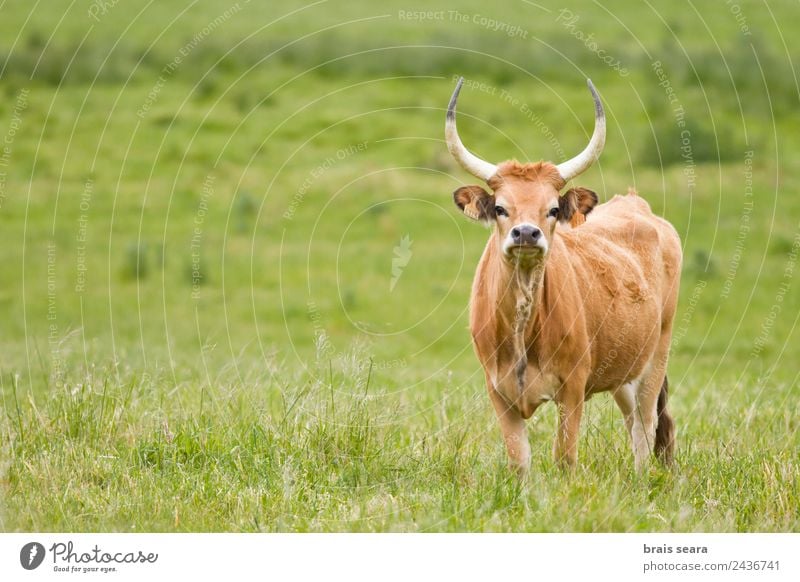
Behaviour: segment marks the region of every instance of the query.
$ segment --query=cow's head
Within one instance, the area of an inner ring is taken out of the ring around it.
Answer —
[[[605,139],[605,120],[603,108],[594,86],[588,81],[589,88],[594,98],[596,116],[594,133],[587,147],[578,156],[559,165],[543,162],[524,164],[512,161],[495,165],[476,157],[464,147],[458,135],[455,118],[456,103],[463,82],[460,78],[448,107],[446,126],[446,139],[449,151],[465,170],[487,183],[492,193],[477,185],[461,187],[454,192],[454,201],[466,216],[475,220],[494,225],[498,243],[505,258],[511,263],[529,265],[540,263],[546,257],[558,222],[576,224],[598,203],[595,193],[584,188],[573,188],[561,193],[567,182],[587,169],[601,153]]]

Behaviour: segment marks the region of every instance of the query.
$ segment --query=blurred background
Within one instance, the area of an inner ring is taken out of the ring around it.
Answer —
[[[8,315],[2,331],[6,366],[24,370],[60,357],[65,368],[114,357],[128,364],[195,368],[200,354],[221,358],[312,358],[322,335],[337,353],[362,339],[376,358],[388,361],[420,357],[433,368],[473,366],[464,313],[474,268],[488,233],[462,219],[452,207],[451,191],[472,178],[455,167],[442,142],[444,110],[457,74],[474,83],[463,93],[461,124],[465,142],[484,158],[563,161],[584,147],[594,123],[585,77],[593,78],[606,100],[610,129],[602,162],[578,180],[606,199],[633,186],[682,233],[686,255],[681,315],[689,316],[674,359],[683,367],[701,363],[730,372],[747,362],[776,297],[798,228],[797,79],[789,43],[792,3],[717,6],[711,16],[687,5],[661,11],[638,3],[610,2],[578,10],[524,3],[464,3],[457,11],[445,3],[321,3],[77,2],[58,10],[11,1],[2,8],[2,113],[4,136],[2,302]],[[796,292],[786,294],[756,362],[759,371],[787,357],[798,308]]]
[[[755,400],[774,415],[797,409],[800,216],[800,133],[796,2],[645,3],[607,0],[590,4],[464,1],[457,6],[436,0],[277,2],[80,0],[56,5],[9,0],[0,4],[0,288],[3,391],[10,427],[16,423],[11,389],[24,404],[59,388],[105,377],[119,382],[150,377],[158,386],[141,426],[158,427],[167,409],[186,414],[227,385],[268,383],[272,395],[321,376],[341,374],[338,392],[361,391],[360,373],[367,369],[373,389],[413,407],[398,423],[439,408],[492,421],[466,325],[471,280],[489,231],[464,219],[452,204],[451,191],[474,180],[454,164],[443,143],[444,113],[458,74],[468,79],[459,102],[459,129],[466,145],[484,159],[563,162],[584,147],[593,128],[593,111],[585,79],[590,76],[602,95],[610,127],[601,161],[576,181],[606,199],[633,186],[682,236],[685,259],[670,371],[684,432],[699,401],[740,421]]]

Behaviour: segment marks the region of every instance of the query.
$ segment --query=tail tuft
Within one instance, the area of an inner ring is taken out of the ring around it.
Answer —
[[[675,425],[673,420],[667,410],[668,392],[668,381],[666,376],[665,376],[659,395],[657,403],[657,412],[658,416],[657,421],[654,451],[657,457],[666,465],[671,465],[674,459],[675,435]]]

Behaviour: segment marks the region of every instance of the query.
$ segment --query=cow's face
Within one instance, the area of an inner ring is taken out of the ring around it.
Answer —
[[[595,128],[588,145],[576,156],[557,165],[546,162],[523,164],[511,161],[496,165],[474,155],[462,143],[456,127],[456,104],[464,79],[459,78],[449,103],[446,116],[445,136],[448,149],[458,163],[468,172],[488,184],[493,193],[489,193],[480,186],[466,186],[454,191],[455,202],[464,213],[472,219],[495,225],[495,237],[503,255],[510,263],[518,265],[542,264],[552,245],[557,222],[577,224],[596,205],[597,197],[593,192],[582,188],[568,190],[562,195],[558,195],[568,182],[589,168],[601,153],[605,142],[606,126],[604,111],[600,98],[591,81],[586,80],[595,104]]]
[[[487,183],[493,191],[492,195],[480,186],[464,186],[454,191],[454,201],[465,215],[475,220],[494,225],[496,240],[505,259],[513,264],[526,266],[541,263],[546,257],[551,246],[557,222],[570,223],[577,213],[588,214],[597,202],[595,193],[584,188],[573,188],[561,195],[559,191],[564,184],[555,167],[549,163],[524,164],[509,162],[499,166],[497,174]]]

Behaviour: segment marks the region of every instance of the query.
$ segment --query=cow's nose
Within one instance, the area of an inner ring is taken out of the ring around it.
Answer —
[[[515,245],[534,245],[540,237],[542,233],[539,228],[531,225],[526,224],[515,226],[511,231],[511,235]]]

